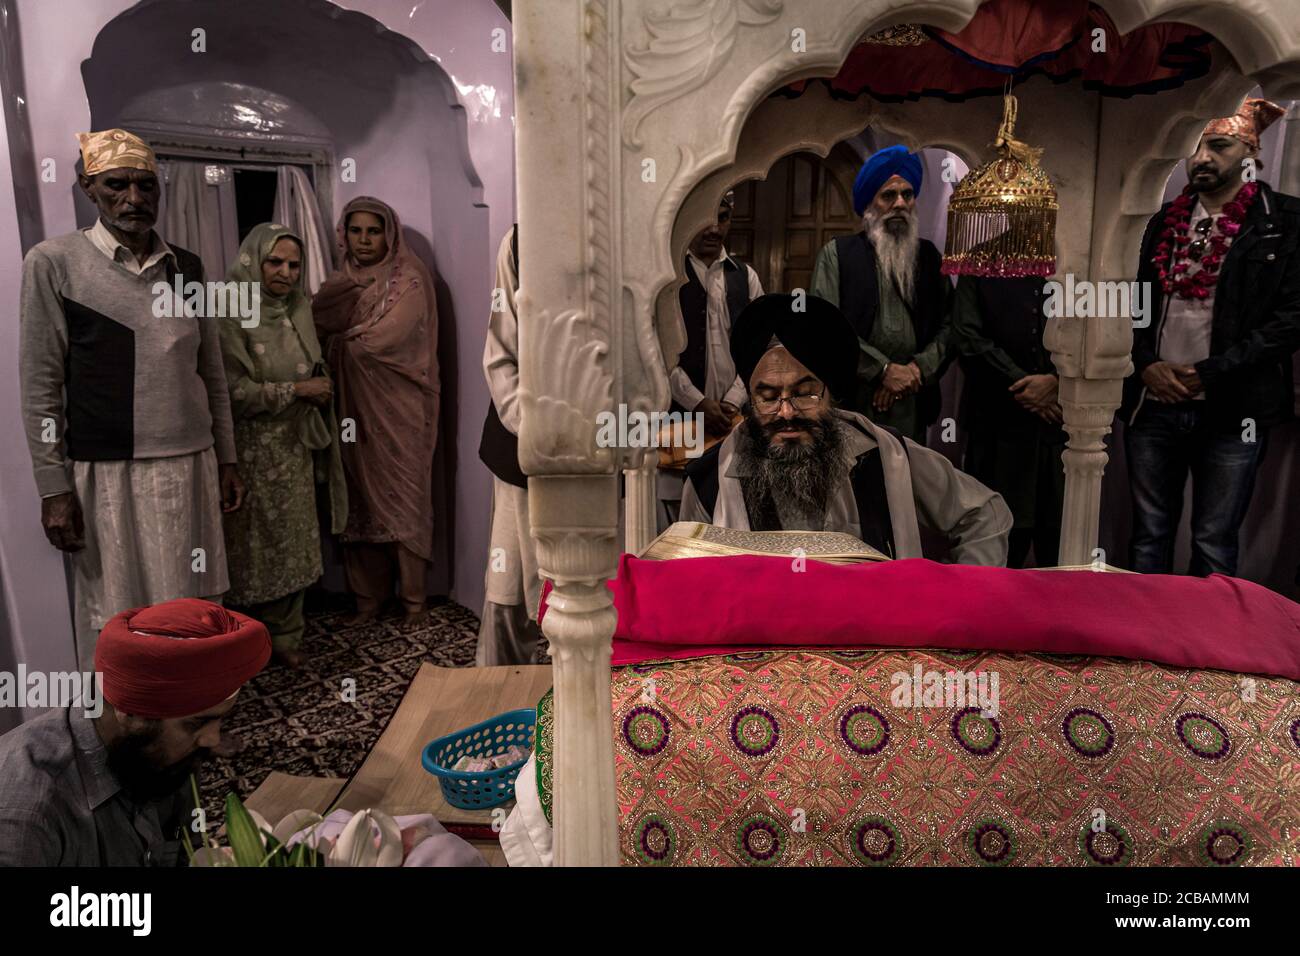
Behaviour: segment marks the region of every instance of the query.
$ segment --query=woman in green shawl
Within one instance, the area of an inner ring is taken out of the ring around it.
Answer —
[[[255,283],[261,294],[255,322],[236,317],[220,319],[223,356],[231,396],[239,464],[250,492],[245,507],[223,516],[230,581],[225,603],[242,609],[268,626],[276,658],[294,668],[303,662],[298,647],[304,632],[304,590],[321,576],[322,566],[316,487],[325,486],[332,534],[340,532],[346,524],[347,499],[337,439],[337,425],[331,402],[332,388],[314,327],[310,299],[301,286],[302,239],[281,225],[268,223],[256,226],[244,240],[228,278],[239,283]]]

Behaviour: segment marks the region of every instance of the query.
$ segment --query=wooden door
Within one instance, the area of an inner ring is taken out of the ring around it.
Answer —
[[[860,228],[860,219],[853,213],[849,188],[840,168],[853,170],[853,162],[837,155],[838,148],[827,162],[810,153],[798,153],[782,159],[773,167],[766,181],[743,184],[753,187],[752,208],[756,221],[747,227],[746,245],[752,244],[753,258],[742,255],[738,243],[732,241],[731,246],[756,269],[765,291],[788,292],[796,288],[809,289],[817,255],[824,245],[837,236],[851,234]]]
[[[756,240],[759,223],[756,214],[755,200],[757,181],[749,180],[737,185],[734,189],[735,205],[732,212],[731,229],[727,237],[726,247],[729,254],[758,269],[756,258]],[[763,274],[760,270],[759,277],[763,280]],[[763,288],[767,292],[767,286],[764,282]]]

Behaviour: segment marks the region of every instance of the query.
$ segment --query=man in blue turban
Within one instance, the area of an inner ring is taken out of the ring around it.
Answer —
[[[941,255],[932,243],[919,237],[916,204],[923,182],[923,166],[920,156],[901,145],[879,150],[865,162],[852,189],[854,209],[863,219],[863,231],[830,240],[818,254],[810,292],[840,307],[858,335],[857,387],[844,406],[892,427],[919,443],[924,443],[926,430],[938,417],[941,402],[938,383],[949,362],[949,306],[952,284],[940,274]]]

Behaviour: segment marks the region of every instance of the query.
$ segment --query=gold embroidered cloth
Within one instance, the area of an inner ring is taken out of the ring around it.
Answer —
[[[863,650],[835,652],[762,652],[615,668],[612,683],[621,854],[624,865],[1295,865],[1300,848],[1300,686],[1293,681],[1169,667],[1108,658],[929,650]],[[538,711],[538,779],[544,810],[550,815],[551,700],[548,693]],[[981,673],[988,691],[998,676],[996,707],[977,695]],[[940,684],[939,703],[925,695],[951,673],[967,678]]]

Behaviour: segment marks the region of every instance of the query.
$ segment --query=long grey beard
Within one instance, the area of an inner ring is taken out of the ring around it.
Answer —
[[[873,244],[882,273],[893,282],[905,301],[910,304],[914,301],[916,264],[919,245],[919,229],[915,210],[906,214],[908,229],[903,235],[896,235],[885,228],[884,217],[869,208],[864,218],[868,236]]]
[[[801,443],[772,445],[763,427],[750,413],[737,436],[736,455],[740,458],[743,492],[750,514],[772,507],[776,513],[764,517],[777,520],[779,527],[794,531],[793,524],[800,524],[819,531],[831,494],[849,473],[842,454],[842,437],[834,419],[823,419],[820,428],[813,432],[813,443],[807,447]],[[752,530],[771,530],[765,526]]]

